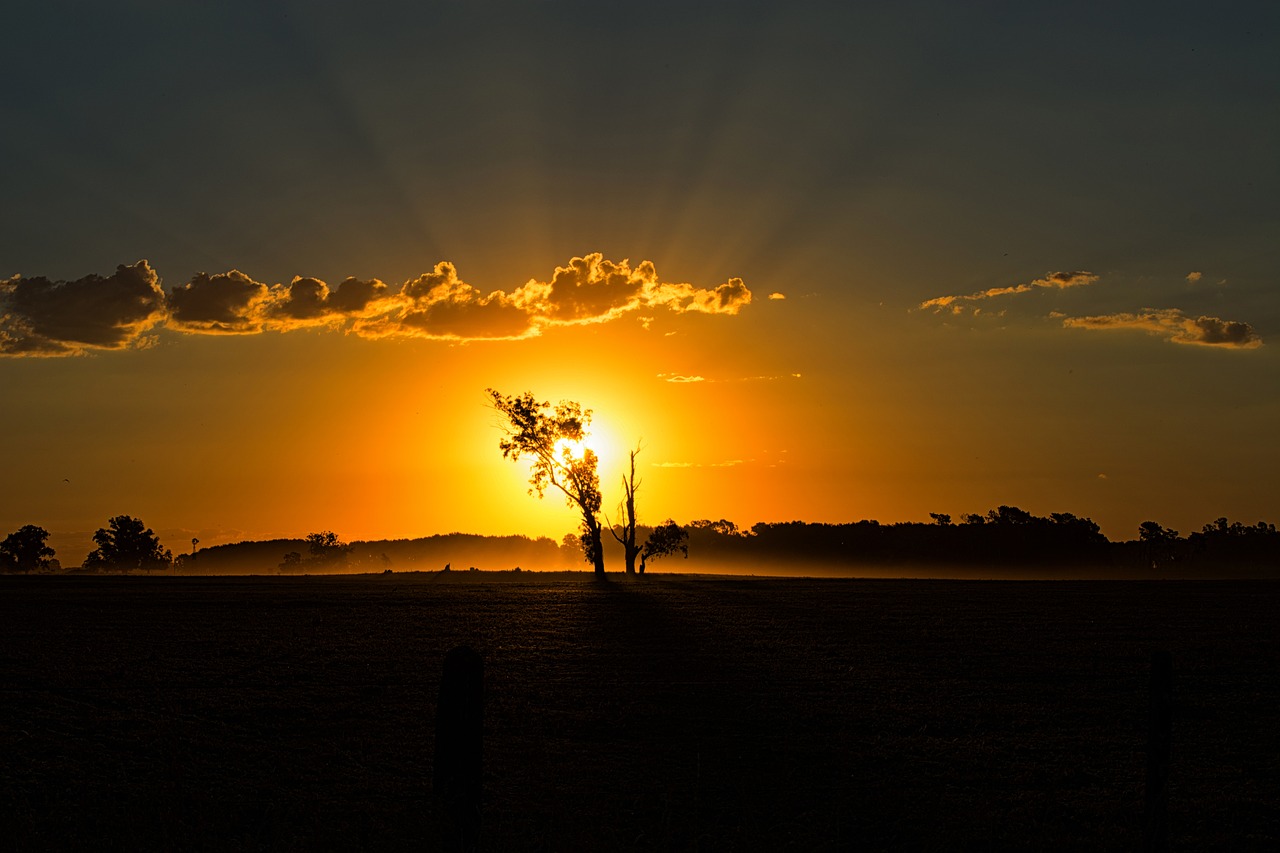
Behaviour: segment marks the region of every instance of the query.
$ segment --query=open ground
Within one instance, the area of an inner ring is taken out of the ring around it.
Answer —
[[[432,789],[435,711],[443,656],[459,643],[479,650],[485,666],[483,850],[1136,849],[1141,840],[1150,652],[1171,650],[1176,683],[1168,818],[1173,848],[1274,850],[1280,843],[1280,626],[1275,618],[1276,581],[1065,582],[830,580],[661,576],[594,582],[585,574],[453,574],[307,578],[0,577],[0,833],[13,849],[433,849],[449,842]]]

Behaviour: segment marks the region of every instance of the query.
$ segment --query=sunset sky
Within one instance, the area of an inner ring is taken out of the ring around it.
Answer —
[[[111,515],[139,515],[173,550],[331,529],[347,540],[462,532],[563,536],[577,521],[559,499],[526,496],[527,468],[503,460],[485,387],[594,408],[606,507],[616,519],[618,463],[639,442],[640,520],[908,521],[999,506],[1091,516],[1113,540],[1131,538],[1147,518],[1188,533],[1216,517],[1280,523],[1280,10],[1274,3],[567,3],[53,2],[8,9],[0,103],[0,367],[5,455],[0,536],[28,523],[49,529],[63,565],[78,565]]]

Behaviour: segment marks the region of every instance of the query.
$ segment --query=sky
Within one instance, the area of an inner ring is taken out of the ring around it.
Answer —
[[[894,522],[982,512],[1002,504],[1092,517],[1111,539],[1132,539],[1145,519],[1188,533],[1216,518],[1280,521],[1280,9],[1271,3],[434,2],[50,2],[6,12],[6,73],[0,81],[0,366],[5,454],[0,533],[31,523],[47,529],[64,565],[78,564],[112,515],[140,516],[176,554],[190,547],[332,530],[348,541],[461,532],[561,536],[577,527],[572,509],[527,495],[528,468],[503,459],[486,387],[592,408],[606,510],[614,521],[627,449],[639,446],[640,520]]]

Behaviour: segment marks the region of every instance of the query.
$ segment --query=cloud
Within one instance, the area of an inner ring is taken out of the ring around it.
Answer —
[[[1248,323],[1224,320],[1208,316],[1191,317],[1176,309],[1146,309],[1140,313],[1126,313],[1081,317],[1068,317],[1063,320],[1063,326],[1098,330],[1115,329],[1137,329],[1161,336],[1175,343],[1236,349],[1254,349],[1262,346],[1262,340]]]
[[[539,314],[552,321],[565,323],[602,322],[652,302],[644,298],[646,290],[660,286],[653,263],[645,260],[633,270],[626,259],[617,263],[604,259],[599,252],[582,257],[575,257],[565,267],[557,267],[549,282],[529,281],[518,293],[520,298],[527,301]]]
[[[312,277],[295,277],[290,284],[273,286],[263,311],[264,321],[271,330],[281,331],[329,325],[340,325],[349,319],[372,317],[396,304],[386,284],[376,279],[364,280],[350,277],[340,283],[337,289],[331,291],[325,282]]]
[[[70,283],[18,277],[0,282],[0,355],[77,355],[93,349],[112,350],[146,345],[145,332],[159,326],[184,334],[252,334],[328,326],[368,338],[422,338],[454,341],[509,340],[534,337],[553,327],[608,322],[635,311],[648,329],[656,311],[734,315],[752,302],[752,293],[740,278],[730,278],[714,288],[700,288],[688,283],[663,281],[650,260],[632,267],[628,260],[611,261],[593,252],[556,268],[548,280],[531,279],[513,290],[485,292],[464,281],[453,264],[446,261],[395,289],[376,279],[347,278],[333,290],[321,279],[300,276],[285,284],[267,285],[237,270],[211,275],[202,272],[166,295],[156,274],[145,260],[119,269],[110,279],[92,275]]]
[[[120,265],[114,274],[106,278],[93,274],[74,281],[52,281],[44,277],[16,278],[0,281],[0,355],[19,356],[57,356],[78,355],[94,350],[118,350],[143,347],[150,341],[144,334],[163,320],[166,314],[165,297],[155,270],[144,260],[128,266]]]
[[[678,462],[670,461],[653,463],[652,467],[661,468],[720,468],[737,467],[746,464],[747,461],[755,461],[753,460],[733,459],[717,462],[706,463]]]
[[[369,338],[414,337],[460,341],[471,340],[521,339],[537,335],[539,330],[534,323],[535,315],[519,298],[497,291],[486,294],[460,279],[453,263],[439,262],[433,270],[405,283],[396,297],[384,301],[381,311],[356,322],[352,328],[355,333]]]
[[[773,292],[768,295],[768,299],[773,300],[784,300],[787,298],[786,295],[780,292]]]
[[[803,374],[797,373],[770,375],[762,375],[735,377],[726,379],[707,379],[699,375],[687,375],[668,373],[657,374],[657,378],[670,383],[733,382],[775,381],[781,379],[801,379]]]
[[[960,303],[971,302],[1003,296],[1025,293],[1040,289],[1063,289],[1094,284],[1100,279],[1098,275],[1088,271],[1060,272],[1047,273],[1044,278],[1036,279],[1030,282],[1004,287],[997,287],[965,295],[947,295],[933,298],[921,303],[917,310],[932,308],[937,312],[945,308],[957,314],[965,309]]]
[[[1191,271],[1186,276],[1186,282],[1193,284],[1199,282],[1202,277],[1202,272],[1198,271]]]
[[[187,284],[174,288],[168,297],[169,316],[167,327],[175,330],[190,333],[225,334],[250,334],[260,332],[263,326],[262,308],[270,295],[270,288],[237,270],[211,276],[202,272],[193,277]]]

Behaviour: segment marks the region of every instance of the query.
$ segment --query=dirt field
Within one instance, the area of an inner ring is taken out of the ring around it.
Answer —
[[[344,578],[0,578],[0,849],[431,849],[442,845],[441,819],[431,791],[435,708],[443,655],[460,642],[480,650],[486,666],[483,850],[1137,849],[1141,842],[1150,651],[1172,650],[1176,683],[1169,809],[1174,850],[1280,848],[1280,625],[1276,582],[1010,582],[726,579],[650,576],[639,582],[525,574],[516,577],[403,575]]]

